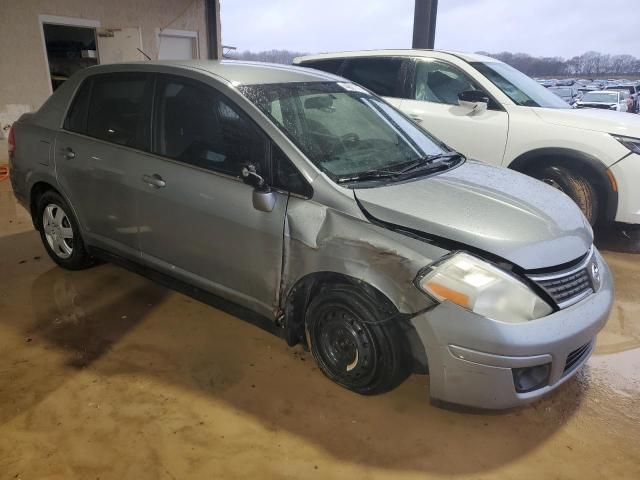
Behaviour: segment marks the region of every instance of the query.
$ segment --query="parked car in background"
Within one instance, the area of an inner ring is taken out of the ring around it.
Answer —
[[[627,99],[629,96],[627,92],[622,92],[615,90],[605,90],[601,91],[595,91],[587,92],[576,104],[576,108],[592,108],[610,110],[621,112],[627,112]]]
[[[363,395],[392,390],[412,372],[429,373],[431,399],[483,408],[515,407],[541,397],[571,378],[589,357],[613,303],[612,279],[606,263],[593,245],[592,230],[574,203],[560,192],[515,172],[464,159],[374,94],[339,77],[312,70],[256,63],[191,61],[108,65],[84,69],[65,82],[37,113],[24,115],[12,128],[10,138],[11,179],[16,197],[30,212],[49,256],[61,267],[73,270],[92,266],[94,256],[116,260],[172,282],[213,293],[275,321],[290,344],[306,341],[320,369],[333,381]]]
[[[578,95],[578,90],[571,86],[557,86],[553,87],[550,87],[547,89],[556,95],[567,103],[573,105],[577,99]]]
[[[379,50],[325,54],[296,58],[293,63],[338,74],[362,85],[387,99],[422,126],[468,157],[503,166],[531,175],[563,191],[577,203],[591,223],[615,221],[640,225],[640,191],[637,180],[640,176],[640,118],[630,115],[620,115],[612,111],[588,109],[573,109],[551,92],[514,68],[492,58],[475,54],[440,51],[414,50]]]
[[[633,101],[633,108],[630,112],[634,113],[638,112],[638,108],[640,89],[640,85],[629,83],[621,83],[616,85],[608,86],[605,90],[626,92],[630,95]]]

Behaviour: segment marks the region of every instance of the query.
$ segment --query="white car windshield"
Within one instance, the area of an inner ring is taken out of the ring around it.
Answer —
[[[487,78],[516,104],[522,106],[552,108],[571,108],[566,102],[531,78],[507,64],[499,62],[474,62],[470,64]]]
[[[421,160],[444,155],[450,153],[444,146],[384,101],[358,86],[347,82],[307,82],[241,86],[240,91],[250,100],[317,166],[335,180],[340,182],[367,173],[377,172],[387,174],[401,172],[405,167]]]

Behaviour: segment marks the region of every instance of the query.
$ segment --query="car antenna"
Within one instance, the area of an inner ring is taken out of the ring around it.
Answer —
[[[150,58],[144,51],[139,48],[136,49],[141,53],[149,60],[151,60],[151,56]]]

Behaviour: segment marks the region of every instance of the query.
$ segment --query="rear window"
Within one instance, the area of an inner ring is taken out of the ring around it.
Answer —
[[[357,58],[347,60],[342,76],[351,80],[367,88],[380,96],[399,97],[400,87],[400,73],[402,64],[402,60],[398,58],[377,58]]]
[[[124,73],[97,77],[93,78],[87,125],[87,135],[117,144],[140,149],[147,149],[150,130],[150,107],[151,93],[150,76],[146,74],[132,73]]]

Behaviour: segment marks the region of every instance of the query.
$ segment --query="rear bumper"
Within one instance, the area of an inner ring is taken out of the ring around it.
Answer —
[[[640,155],[635,154],[631,154],[610,167],[610,170],[616,180],[618,187],[618,206],[615,218],[617,222],[632,224],[640,224],[640,189],[638,186],[640,179]]]
[[[412,322],[426,350],[429,364],[430,384],[430,395],[433,400],[479,408],[492,409],[508,408],[526,404],[548,394],[574,375],[591,355],[597,334],[606,323],[613,301],[613,287],[610,271],[598,253],[602,282],[600,290],[577,304],[541,319],[519,324],[506,324],[487,319],[449,302],[444,302],[433,309],[415,317]],[[549,380],[541,387],[525,393],[518,393],[514,384],[513,369],[536,366],[550,364]],[[567,359],[573,352],[570,365],[567,369]]]

